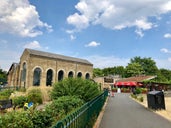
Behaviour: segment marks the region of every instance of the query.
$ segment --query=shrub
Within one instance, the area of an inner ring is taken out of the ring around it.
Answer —
[[[29,112],[22,111],[18,112],[14,111],[12,112],[10,112],[0,117],[0,127],[3,128],[9,128],[7,127],[12,128],[32,128],[34,127],[32,121],[31,121],[29,116],[28,113]]]
[[[117,88],[112,88],[112,91],[115,92],[117,91]]]
[[[16,107],[20,107],[19,108],[23,107],[25,102],[27,102],[27,97],[23,96],[17,96],[19,97],[15,97],[11,100],[13,101],[13,105]]]
[[[140,102],[143,102],[144,98],[141,96],[139,99]]]
[[[51,104],[50,103],[49,107],[56,112],[53,113],[61,113],[61,112],[65,114],[65,115],[67,114],[76,108],[77,108],[84,104],[83,100],[82,100],[75,96],[63,96],[57,99],[58,100],[53,100]]]
[[[34,126],[34,128],[48,128],[52,125],[53,119],[52,115],[51,115],[50,111],[46,111],[34,110],[33,113],[30,113],[30,118]]]
[[[74,96],[79,97],[79,98],[84,100],[86,102],[90,101],[92,99],[98,95],[100,94],[100,92],[98,88],[99,88],[98,84],[92,81],[78,78],[66,78],[68,79],[64,79],[64,80],[54,84],[51,94],[51,98],[53,99],[57,99],[62,96]]]
[[[6,90],[0,91],[0,97],[1,101],[3,98],[4,100],[9,99],[10,96],[13,91],[14,90],[8,89],[4,89]]]
[[[29,102],[33,102],[35,105],[37,103],[42,104],[43,100],[42,102],[42,95],[40,90],[38,89],[33,89],[29,91],[27,95],[28,101]]]
[[[140,94],[142,92],[141,89],[142,88],[136,88],[136,94]]]
[[[137,95],[131,94],[131,97],[137,99]]]

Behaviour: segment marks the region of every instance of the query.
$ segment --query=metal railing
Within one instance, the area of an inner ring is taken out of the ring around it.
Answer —
[[[107,90],[105,91],[100,95],[95,98],[89,102],[85,104],[78,110],[69,115],[62,120],[58,121],[56,125],[52,127],[55,128],[92,128],[105,102],[108,95],[108,91]]]

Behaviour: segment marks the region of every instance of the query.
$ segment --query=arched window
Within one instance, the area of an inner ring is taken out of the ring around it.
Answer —
[[[88,73],[86,73],[85,79],[90,79],[90,74]]]
[[[52,85],[53,73],[52,69],[50,69],[47,71],[46,78],[46,86],[51,86]]]
[[[82,73],[80,71],[77,75],[78,78],[81,78],[82,77]]]
[[[61,69],[58,73],[58,81],[59,81],[63,80],[64,74],[64,73]]]
[[[72,78],[74,74],[73,73],[71,70],[68,74],[68,78]]]
[[[34,71],[33,78],[33,86],[39,86],[40,85],[41,75],[41,69],[40,68],[36,68]]]
[[[23,68],[21,76],[21,80],[25,82],[26,78],[26,63],[24,61],[23,66]]]

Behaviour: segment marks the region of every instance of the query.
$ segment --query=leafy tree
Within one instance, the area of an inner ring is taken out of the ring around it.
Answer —
[[[126,76],[125,75],[125,68],[122,66],[117,66],[113,68],[114,70],[114,74],[116,75],[120,75],[122,77]]]
[[[111,68],[109,67],[107,68],[105,68],[101,71],[103,71],[104,76],[108,76],[109,74],[113,74],[111,72]]]
[[[135,57],[130,60],[131,62],[129,63],[138,63],[142,66],[144,73],[144,74],[149,75],[156,75],[156,74],[158,71],[158,69],[156,65],[156,62],[150,58],[145,58],[147,57],[143,58],[139,57]]]
[[[99,76],[103,76],[103,71],[99,68],[94,68],[93,71],[93,77]]]
[[[164,77],[169,81],[171,80],[171,70],[163,69],[164,68],[158,70],[160,71],[160,72],[163,76]]]
[[[54,84],[51,94],[51,98],[53,99],[57,99],[62,96],[75,96],[85,101],[86,102],[90,101],[93,98],[100,94],[100,92],[98,88],[99,88],[98,84],[90,80],[83,79],[77,78],[67,78],[63,80]]]
[[[136,62],[132,63],[129,63],[127,67],[126,65],[126,73],[127,77],[129,77],[143,74],[143,69],[139,63],[134,63]]]
[[[162,71],[158,71],[156,75],[158,76],[154,79],[151,81],[160,82],[158,83],[168,82],[167,78],[160,72]]]
[[[0,71],[0,85],[6,83],[7,79],[7,72],[2,70],[1,68]]]

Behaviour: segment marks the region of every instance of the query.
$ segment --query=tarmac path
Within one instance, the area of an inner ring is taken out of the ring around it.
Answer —
[[[129,95],[131,94],[122,93],[118,93],[120,94],[115,94],[115,97],[110,97],[108,101],[107,105],[104,111],[104,115],[103,115],[99,128],[171,128],[171,122],[157,114],[146,108],[130,98]]]

